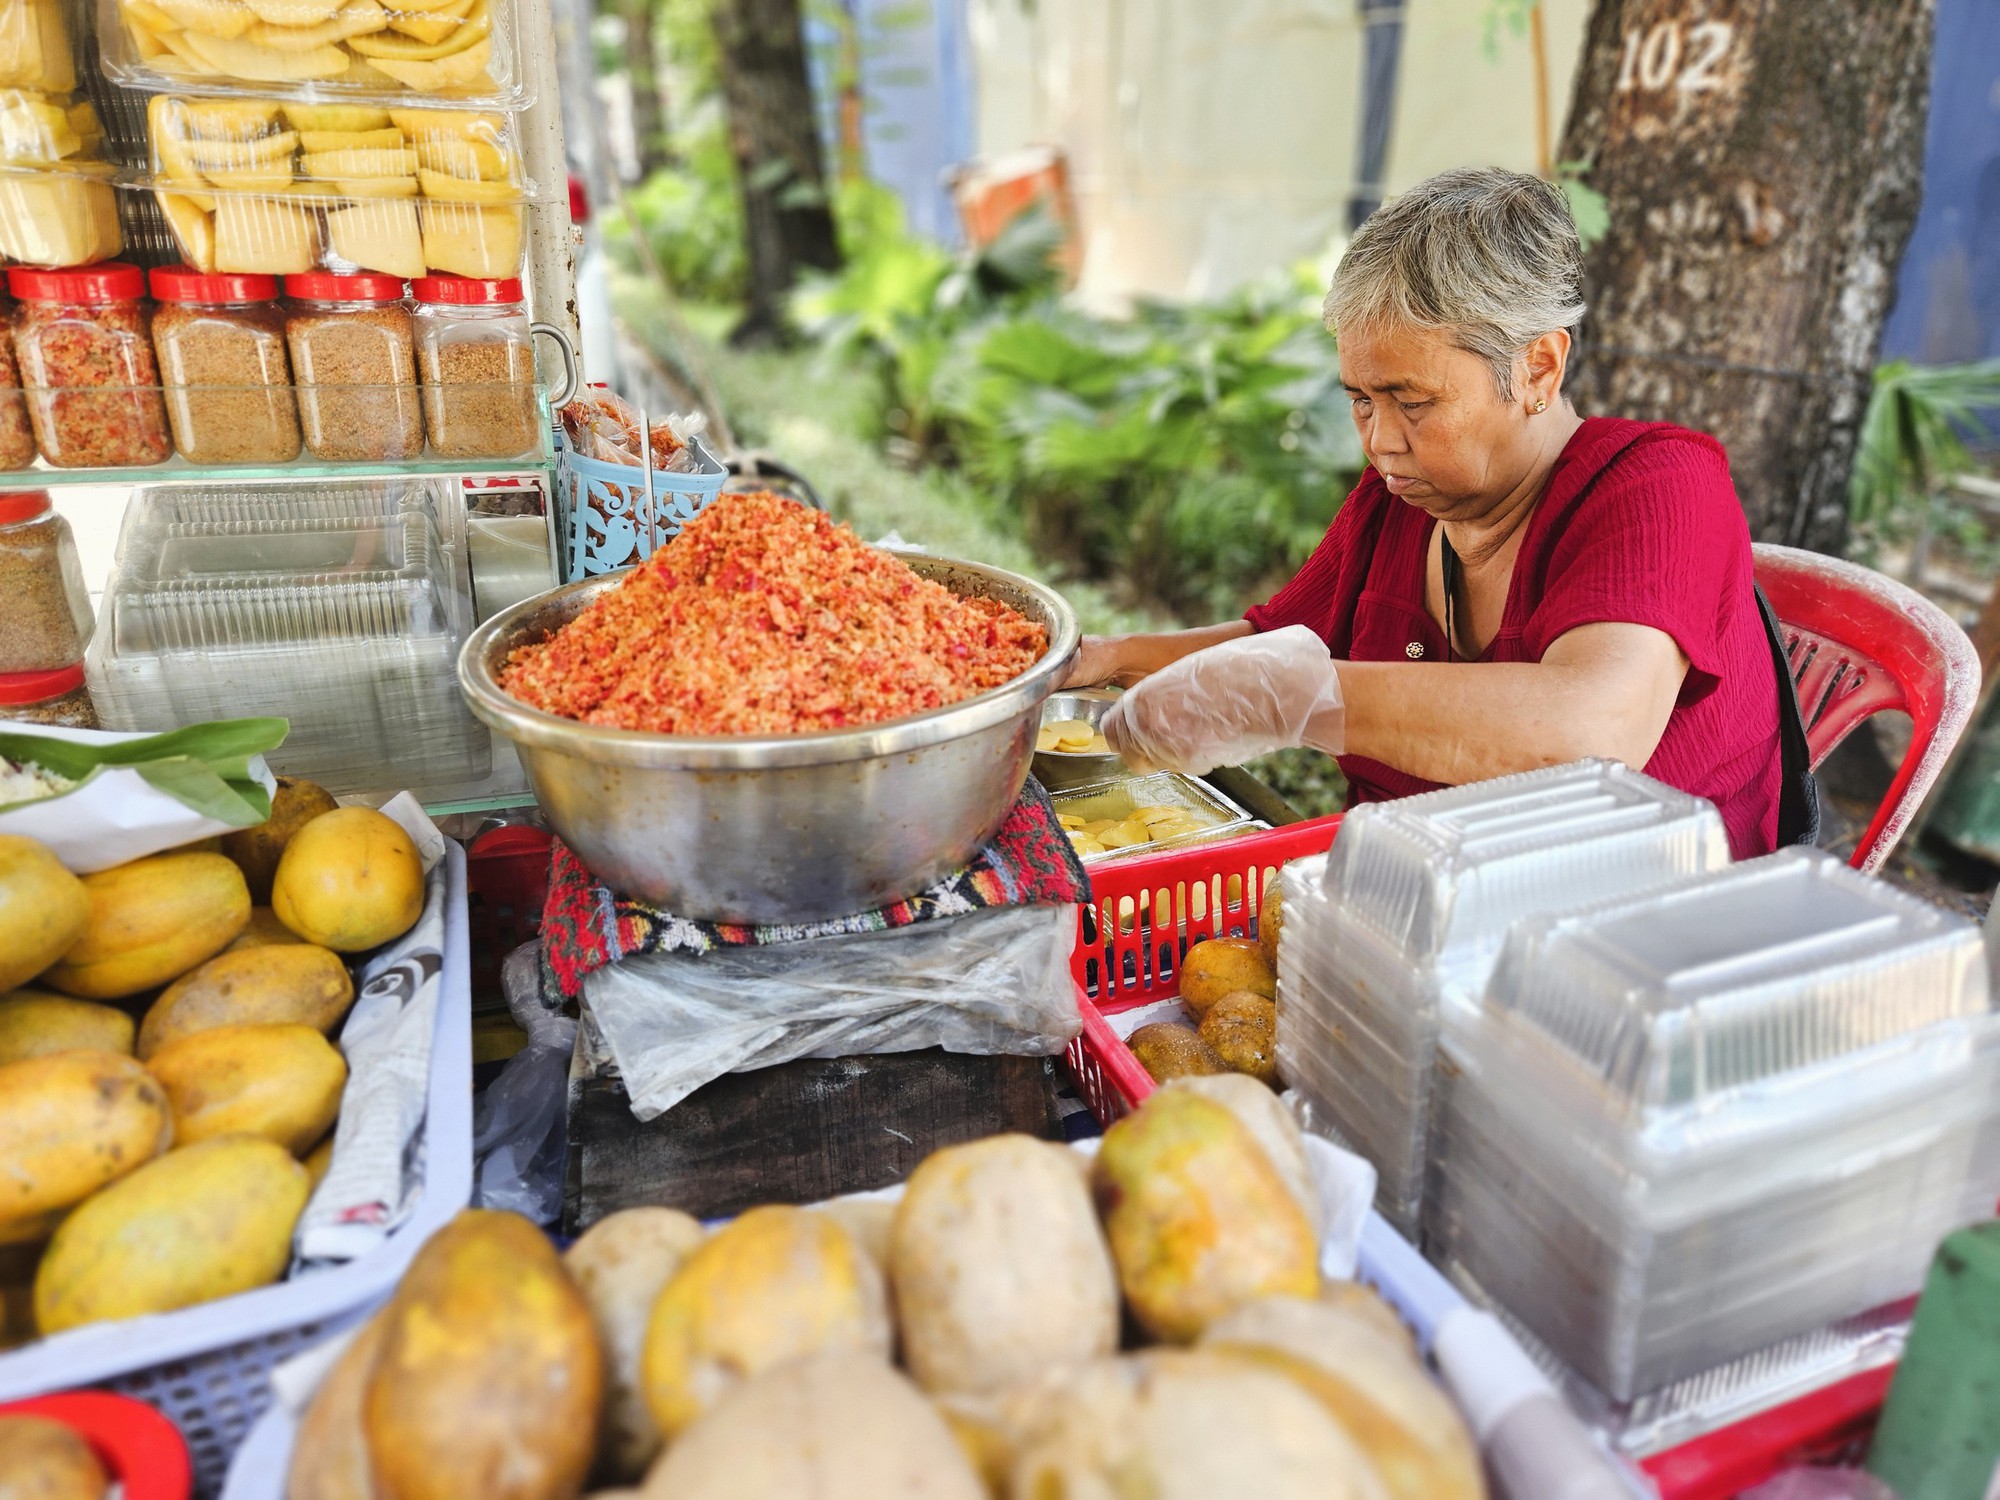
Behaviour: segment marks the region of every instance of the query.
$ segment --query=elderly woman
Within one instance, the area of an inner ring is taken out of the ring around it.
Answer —
[[[1535,178],[1494,170],[1458,170],[1427,181],[1372,215],[1349,245],[1324,306],[1338,337],[1341,374],[1369,467],[1300,574],[1242,621],[1169,634],[1086,639],[1069,682],[1137,684],[1108,715],[1105,733],[1131,764],[1197,771],[1302,744],[1339,757],[1354,802],[1384,799],[1594,755],[1621,761],[1716,804],[1737,858],[1771,850],[1777,838],[1781,778],[1779,683],[1753,584],[1750,539],[1721,447],[1710,437],[1667,425],[1578,416],[1562,391],[1581,315],[1581,246],[1562,192]]]

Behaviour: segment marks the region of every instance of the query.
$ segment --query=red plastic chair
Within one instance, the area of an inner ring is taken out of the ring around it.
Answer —
[[[1973,714],[1980,693],[1981,665],[1967,634],[1931,601],[1884,575],[1839,559],[1778,545],[1758,544],[1753,548],[1755,576],[1780,620],[1814,768],[1865,719],[1888,709],[1907,713],[1913,721],[1912,739],[1890,787],[1850,861],[1865,874],[1877,870],[1908,827]]]

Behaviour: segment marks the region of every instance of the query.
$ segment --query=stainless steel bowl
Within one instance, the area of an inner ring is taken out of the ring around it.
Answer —
[[[1037,751],[1032,761],[1035,776],[1050,790],[1061,790],[1105,780],[1123,773],[1124,765],[1117,753]],[[1065,720],[1082,720],[1097,728],[1120,695],[1116,689],[1096,688],[1056,693],[1044,703],[1037,726]]]
[[[550,825],[591,869],[615,889],[690,918],[733,923],[776,924],[830,919],[876,908],[916,893],[968,862],[1004,821],[1029,771],[1041,707],[1078,647],[1075,616],[1059,594],[1031,580],[978,564],[903,553],[913,570],[961,595],[997,598],[1048,629],[1049,651],[1020,678],[977,697],[911,718],[855,730],[770,738],[670,736],[592,726],[532,709],[499,689],[497,671],[514,648],[546,638],[619,583],[620,573],[551,590],[496,615],[472,633],[458,659],[461,688],[475,715],[516,748]]]

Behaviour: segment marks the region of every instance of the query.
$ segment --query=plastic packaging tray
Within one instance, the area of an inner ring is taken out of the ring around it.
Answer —
[[[358,1319],[392,1289],[422,1242],[467,1203],[472,1185],[470,1001],[464,853],[456,844],[448,844],[443,985],[431,1057],[425,1124],[425,1186],[415,1211],[377,1250],[354,1261],[227,1299],[153,1317],[84,1327],[0,1356],[0,1401],[93,1384],[144,1400],[173,1420],[191,1449],[199,1493],[213,1494],[240,1439],[269,1402],[268,1372],[284,1359]]]
[[[55,268],[86,264],[118,256],[124,245],[115,187],[116,171],[104,158],[104,128],[92,104],[66,93],[48,93],[26,88],[0,87],[0,259],[26,265]],[[20,54],[8,51],[9,42],[19,42],[24,27],[32,34],[34,12],[43,9],[42,0],[36,0],[32,9],[22,2],[8,6],[0,23],[0,64]]]
[[[421,791],[479,780],[493,769],[492,741],[457,691],[456,655],[472,620],[462,501],[442,482],[393,480],[282,485],[205,493],[191,486],[163,486],[139,491],[131,503],[85,667],[100,717],[107,726],[146,730],[259,711],[290,719],[288,742],[270,757],[275,769],[319,782],[336,795],[409,787]]]
[[[304,102],[519,109],[534,102],[520,66],[518,15],[513,0],[456,0],[443,6],[398,0],[374,10],[342,5],[342,0],[207,0],[199,4],[160,6],[148,0],[99,0],[98,23],[105,72],[113,81],[152,92],[164,90],[229,98],[279,97]]]
[[[1433,1118],[1433,1080],[1445,1025],[1472,1011],[1509,925],[1522,916],[1651,886],[1727,863],[1727,838],[1713,806],[1611,762],[1586,761],[1355,809],[1323,871],[1296,869],[1286,879],[1288,942],[1281,972],[1278,1046],[1280,1072],[1336,1131],[1379,1168],[1378,1206],[1404,1234],[1416,1234],[1422,1215]]]
[[[1664,891],[1517,928],[1494,975],[1483,1011],[1457,1035],[1441,1101],[1430,1247],[1474,1276],[1562,1358],[1615,1400],[1628,1400],[1740,1355],[1914,1293],[1940,1236],[1988,1211],[2000,1186],[2000,1018],[1990,1010],[1984,950],[1972,925],[1812,851],[1791,850]]]

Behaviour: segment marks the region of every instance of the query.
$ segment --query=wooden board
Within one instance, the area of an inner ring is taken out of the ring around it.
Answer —
[[[619,1208],[656,1204],[676,1207],[703,1218],[728,1216],[766,1202],[802,1203],[895,1184],[935,1148],[1010,1130],[1061,1140],[1056,1059],[967,1056],[932,1050],[828,1060],[808,1059],[717,1079],[650,1123],[636,1121],[615,1070],[586,1066],[573,1072],[570,1097],[568,1178],[563,1229],[572,1235]]]

